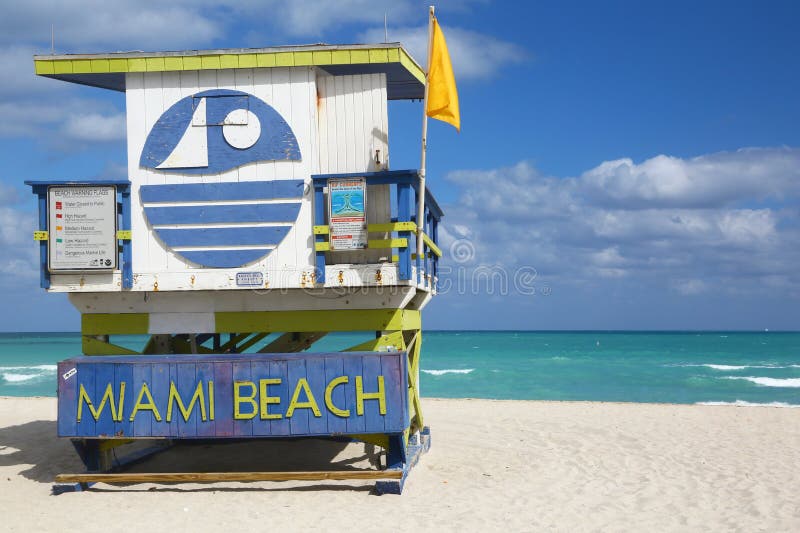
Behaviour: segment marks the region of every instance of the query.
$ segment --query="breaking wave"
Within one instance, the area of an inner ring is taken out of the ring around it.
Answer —
[[[57,365],[36,365],[32,366],[16,366],[0,367],[0,382],[4,382],[8,384],[21,384],[29,382],[52,378],[55,374],[57,369]]]
[[[694,405],[729,406],[758,407],[768,407],[791,408],[800,408],[800,404],[791,404],[784,402],[757,403],[740,400],[737,400],[733,402],[717,401],[698,402]]]
[[[746,380],[758,385],[769,387],[792,388],[800,388],[800,378],[775,378],[751,376],[725,376],[724,379],[741,380]]]
[[[447,374],[468,374],[474,371],[474,367],[469,369],[452,369],[434,370],[430,370],[422,369],[421,371],[424,373],[436,376]]]

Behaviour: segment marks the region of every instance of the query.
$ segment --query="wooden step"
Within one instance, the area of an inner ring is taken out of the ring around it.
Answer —
[[[200,482],[255,481],[288,481],[303,480],[307,481],[326,480],[364,480],[387,479],[400,479],[403,474],[402,470],[360,470],[324,471],[268,472],[228,472],[174,473],[96,473],[74,474],[58,474],[54,480],[59,483],[85,483],[100,482],[112,484],[117,483],[177,483]]]

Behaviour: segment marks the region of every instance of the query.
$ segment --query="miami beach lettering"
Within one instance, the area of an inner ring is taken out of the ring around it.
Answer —
[[[315,398],[306,378],[296,380],[289,404],[283,409],[281,396],[273,396],[269,388],[281,385],[282,378],[266,378],[255,381],[239,380],[232,383],[233,403],[233,420],[249,420],[257,417],[263,420],[272,420],[292,417],[298,410],[307,409],[316,417],[322,417],[320,404],[329,412],[341,418],[351,418],[351,411],[334,402],[333,395],[337,387],[354,387],[356,415],[363,416],[365,401],[378,401],[380,415],[386,415],[386,393],[383,375],[377,375],[375,392],[365,392],[363,376],[357,375],[351,385],[349,376],[340,376],[327,381],[322,399]],[[215,393],[214,382],[199,380],[187,404],[186,397],[180,394],[174,382],[170,381],[166,412],[162,413],[158,408],[151,389],[146,382],[142,382],[135,394],[136,401],[131,405],[125,405],[126,381],[119,382],[116,391],[113,383],[108,383],[96,407],[97,398],[92,398],[81,382],[79,387],[77,403],[77,422],[81,422],[84,417],[84,406],[94,420],[99,420],[107,404],[112,418],[116,422],[121,422],[126,418],[131,422],[148,412],[158,422],[171,422],[178,411],[184,421],[188,421],[194,411],[198,411],[202,422],[215,420]]]

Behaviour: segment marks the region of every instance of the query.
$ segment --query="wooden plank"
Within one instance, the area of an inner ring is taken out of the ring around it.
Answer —
[[[189,221],[193,224],[201,224],[263,222],[275,222],[294,223],[301,205],[298,201],[274,204],[248,204],[226,205],[180,206],[167,207],[151,206],[145,208],[148,219],[152,225],[184,224]]]
[[[114,426],[114,436],[134,436],[134,425],[125,414],[130,412],[136,400],[134,393],[134,369],[135,365],[122,363],[114,364],[114,381],[118,388],[124,381],[125,389],[121,404],[118,408],[121,412],[119,417]]]
[[[57,364],[58,394],[58,405],[57,428],[59,436],[76,435],[76,418],[78,379],[74,372],[76,367],[71,361],[63,361]]]
[[[384,431],[384,418],[379,409],[380,405],[380,401],[369,397],[372,395],[380,392],[378,376],[381,376],[381,356],[377,354],[370,356],[363,356],[362,360],[363,370],[363,390],[365,397],[363,401],[363,410],[366,433],[376,433]],[[383,380],[383,399],[384,407],[387,408],[387,402],[388,392],[386,388],[385,377]]]
[[[171,229],[161,228],[156,231],[160,239],[171,248],[179,246],[277,246],[289,232],[292,226],[287,224],[283,226],[259,226],[227,228],[179,228]]]
[[[344,470],[346,471],[268,472],[214,472],[192,473],[126,473],[104,474],[58,474],[54,480],[59,483],[85,483],[92,482],[115,483],[169,483],[202,482],[247,481],[294,481],[343,480],[400,479],[403,474],[402,470]]]
[[[320,394],[325,388],[327,383],[325,371],[325,358],[308,358],[306,361],[306,375],[310,388],[314,393],[320,416],[308,409],[308,432],[311,434],[324,434],[328,433],[328,419],[325,405],[324,394]]]
[[[210,437],[215,436],[216,400],[217,387],[219,386],[216,382],[214,374],[214,364],[210,362],[199,362],[195,365],[196,375],[196,379],[204,384],[207,405],[208,409],[205,422],[200,418],[197,419],[196,426],[196,433],[197,437],[206,436]],[[207,385],[211,381],[211,386]]]
[[[258,380],[271,378],[269,370],[269,362],[266,360],[255,360],[251,362],[251,371],[253,380],[259,388],[260,393],[260,388]],[[270,435],[270,420],[262,417],[259,401],[259,414],[253,419],[252,426],[252,433],[254,436],[261,435]],[[272,396],[274,392],[274,386],[267,386],[267,395]]]
[[[237,383],[239,383],[240,398],[239,407],[241,415],[254,413],[257,418],[258,414],[258,387],[256,382],[251,386],[244,382],[252,382],[251,364],[250,361],[232,362],[232,374],[234,386],[232,392],[236,390]],[[235,436],[252,436],[253,432],[253,427],[252,418],[243,419],[241,418],[233,421],[233,432]],[[252,395],[254,395],[255,405],[243,399]],[[233,398],[234,410],[236,407],[236,397]]]
[[[167,403],[169,391],[170,373],[169,365],[159,364],[154,364],[151,368],[152,373],[151,378],[150,391],[157,409],[160,415],[161,420],[159,421],[154,418],[151,421],[151,436],[170,436],[170,427],[166,420],[167,410]],[[146,396],[143,401],[147,401]]]
[[[280,398],[279,406],[288,406],[290,395],[288,380],[288,365],[286,360],[280,361],[269,361],[269,373],[270,377],[279,378],[282,382],[277,385],[269,387],[270,394]],[[289,435],[291,431],[290,424],[290,420],[283,416],[279,419],[270,420],[270,431],[271,435]],[[278,409],[273,411],[284,414],[283,410]]]
[[[407,402],[403,401],[398,403],[387,401],[397,392],[397,397],[402,398],[407,390],[407,380],[401,370],[401,357],[406,357],[403,355],[399,356],[393,355],[380,355],[381,369],[381,374],[384,378],[384,385],[387,393],[386,414],[383,420],[384,424],[384,429],[387,433],[394,432],[399,432],[403,430],[408,426],[407,415],[405,408]]]
[[[175,385],[185,408],[189,409],[193,397],[197,387],[196,370],[194,363],[185,363],[181,364],[177,364],[177,379]],[[205,391],[203,391],[203,399],[198,399],[191,411],[187,420],[184,419],[177,402],[173,402],[173,419],[177,421],[177,433],[179,437],[195,437],[197,433],[197,424],[200,419],[200,404],[205,398]]]
[[[408,246],[408,238],[393,238],[391,239],[372,239],[368,241],[368,247],[372,249],[405,248],[409,247]]]
[[[306,378],[306,361],[295,359],[287,361],[288,367],[289,397],[290,402],[287,406],[287,418],[288,416],[288,406],[291,405],[291,400],[297,392],[297,401],[304,402],[308,401],[304,390],[297,391],[297,385],[300,378]],[[290,434],[307,434],[309,431],[309,409],[305,408],[296,408],[290,418]]]
[[[286,180],[206,183],[187,184],[144,185],[140,187],[140,195],[143,203],[164,202],[210,202],[214,201],[263,200],[298,198],[303,197],[303,180]]]
[[[233,400],[231,392],[233,385],[232,363],[228,362],[216,362],[214,365],[214,374],[215,398],[215,409],[216,413],[233,413]],[[219,437],[226,437],[233,436],[234,431],[233,426],[233,419],[229,416],[217,416],[215,419],[215,435]]]
[[[81,368],[88,365],[76,364],[77,372],[76,378],[78,382],[78,407],[81,412],[81,418],[77,423],[77,436],[96,436],[95,425],[95,421],[85,402],[81,410],[81,395],[80,397],[81,385],[87,394],[92,395],[92,400],[96,408],[99,403],[95,393],[96,374],[91,369],[83,373]]]
[[[326,383],[343,375],[343,360],[340,358],[327,358],[325,361],[325,371]],[[328,407],[327,412],[327,419],[328,431],[333,434],[347,432],[347,419],[336,415]],[[346,409],[346,390],[348,386],[353,384],[345,383],[332,389],[330,400],[333,406],[341,410]]]
[[[147,334],[149,325],[149,315],[146,313],[138,313],[106,314],[104,313],[94,314],[85,313],[81,315],[81,331],[83,335],[129,334]]]
[[[346,404],[347,408],[350,412],[350,416],[347,420],[347,431],[350,433],[365,433],[365,421],[363,416],[356,416],[357,411],[356,406],[355,382],[357,376],[362,376],[362,357],[353,357],[343,359],[343,372],[348,378],[348,385],[346,388]]]
[[[143,384],[147,384],[148,387],[152,385],[152,365],[148,364],[138,364],[133,367],[133,384],[134,397],[133,401],[136,402],[141,391]],[[133,422],[133,434],[138,437],[152,435],[152,413],[147,410],[142,412],[137,412]]]

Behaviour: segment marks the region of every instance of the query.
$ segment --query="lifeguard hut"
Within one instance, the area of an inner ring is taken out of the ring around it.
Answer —
[[[58,435],[74,441],[89,473],[59,476],[59,482],[131,481],[130,475],[110,473],[110,450],[140,439],[235,439],[318,436],[356,439],[384,447],[387,460],[383,470],[319,472],[319,479],[378,479],[379,491],[399,492],[411,465],[430,444],[417,390],[422,337],[420,312],[437,291],[438,228],[442,213],[430,192],[420,188],[417,170],[391,170],[387,101],[423,99],[425,73],[399,43],[367,45],[328,45],[173,52],[35,56],[37,75],[126,93],[128,179],[91,181],[78,179],[26,182],[38,197],[41,286],[49,292],[65,292],[81,314],[82,354],[58,365]],[[312,472],[211,473],[198,473],[191,480],[315,479]],[[313,352],[314,343],[331,332],[365,332],[363,341],[340,353]],[[143,350],[128,348],[119,336],[149,335]],[[188,478],[154,474],[132,480],[179,481]],[[417,216],[418,195],[425,195],[423,219]],[[424,253],[416,254],[418,238]]]

